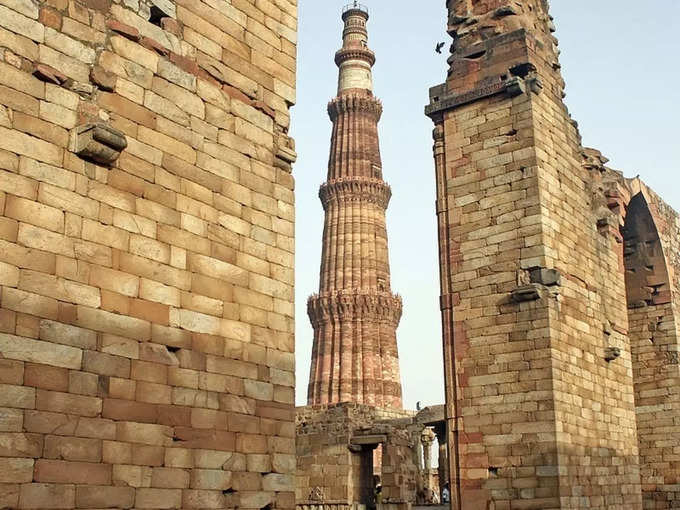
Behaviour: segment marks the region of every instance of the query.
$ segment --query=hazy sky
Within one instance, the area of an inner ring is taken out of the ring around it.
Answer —
[[[431,148],[432,122],[423,115],[429,87],[445,81],[446,56],[434,53],[435,43],[450,40],[445,32],[446,14],[443,0],[361,0],[370,9],[369,44],[378,56],[374,70],[375,94],[382,100],[385,110],[380,126],[384,179],[392,186],[393,196],[387,216],[393,290],[404,297],[404,313],[398,333],[405,407],[414,408],[418,400],[425,405],[444,402],[435,211],[434,172]],[[680,95],[679,36],[680,0],[648,0],[643,7],[638,0],[552,0],[552,13],[556,22],[567,94],[566,102],[579,124],[585,145],[599,149],[611,160],[609,165],[631,176],[639,175],[676,209],[680,211]],[[332,58],[341,45],[342,24],[340,16],[343,0],[299,0],[299,21],[298,100],[293,112],[292,134],[296,140],[299,159],[295,166],[297,211],[296,302],[297,402],[305,405],[313,334],[306,312],[307,297],[318,289],[323,213],[317,190],[326,177],[331,125],[325,110],[328,101],[336,95],[337,69]]]

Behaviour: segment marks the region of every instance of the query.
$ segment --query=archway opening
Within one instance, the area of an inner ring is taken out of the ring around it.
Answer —
[[[626,287],[628,307],[633,308],[669,303],[671,299],[669,277],[663,250],[655,223],[643,194],[639,193],[631,201],[628,207],[624,226],[622,230],[624,242],[624,263],[626,274]]]

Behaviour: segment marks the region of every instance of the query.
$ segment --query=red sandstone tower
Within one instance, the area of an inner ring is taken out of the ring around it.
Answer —
[[[402,310],[401,298],[391,293],[385,212],[392,192],[383,180],[377,125],[382,113],[382,105],[372,92],[372,69],[376,55],[367,47],[368,35],[366,26],[369,16],[367,10],[355,2],[343,10],[343,48],[336,53],[335,61],[339,68],[338,96],[328,104],[328,112],[333,125],[327,182],[322,185],[319,193],[325,212],[325,220],[319,294],[309,298],[308,312],[314,331],[314,339],[308,396],[309,405],[348,402],[354,402],[389,408],[401,408],[402,404],[396,333]]]

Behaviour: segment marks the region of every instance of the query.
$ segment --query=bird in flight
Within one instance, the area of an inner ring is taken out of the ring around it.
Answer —
[[[445,46],[445,42],[441,42],[437,44],[435,50],[438,54],[441,54],[442,52],[443,47]]]

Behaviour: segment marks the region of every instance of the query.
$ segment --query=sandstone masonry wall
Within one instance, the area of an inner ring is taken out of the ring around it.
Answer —
[[[677,246],[670,247],[678,217],[637,182],[627,180],[604,166],[606,160],[596,151],[583,148],[576,126],[563,103],[564,91],[553,24],[546,1],[450,0],[448,27],[453,39],[447,83],[432,89],[427,113],[434,119],[442,288],[442,306],[451,468],[455,509],[494,508],[643,508],[673,508],[677,473],[672,454],[673,440],[663,441],[663,434],[677,435],[675,402],[677,337],[674,316]],[[627,216],[639,216],[635,195],[643,194],[652,214],[636,236]],[[650,319],[658,333],[650,336]],[[648,336],[656,338],[652,348]]]
[[[295,459],[293,298],[294,222],[293,141],[288,137],[289,109],[295,100],[297,7],[295,0],[0,0],[0,507],[34,509],[57,508],[293,508]]]
[[[423,426],[413,425],[414,412],[374,407],[356,403],[340,403],[340,404],[297,407],[296,422],[297,431],[296,442],[297,456],[296,499],[299,510],[319,504],[346,507],[369,504],[374,498],[373,474],[376,459],[379,463],[383,503],[401,507],[415,502],[416,480],[416,466],[413,449],[415,445],[414,434],[419,436]],[[375,442],[360,443],[357,437],[374,438]],[[382,456],[379,460],[375,458],[379,451]],[[381,443],[379,450],[374,449]]]

